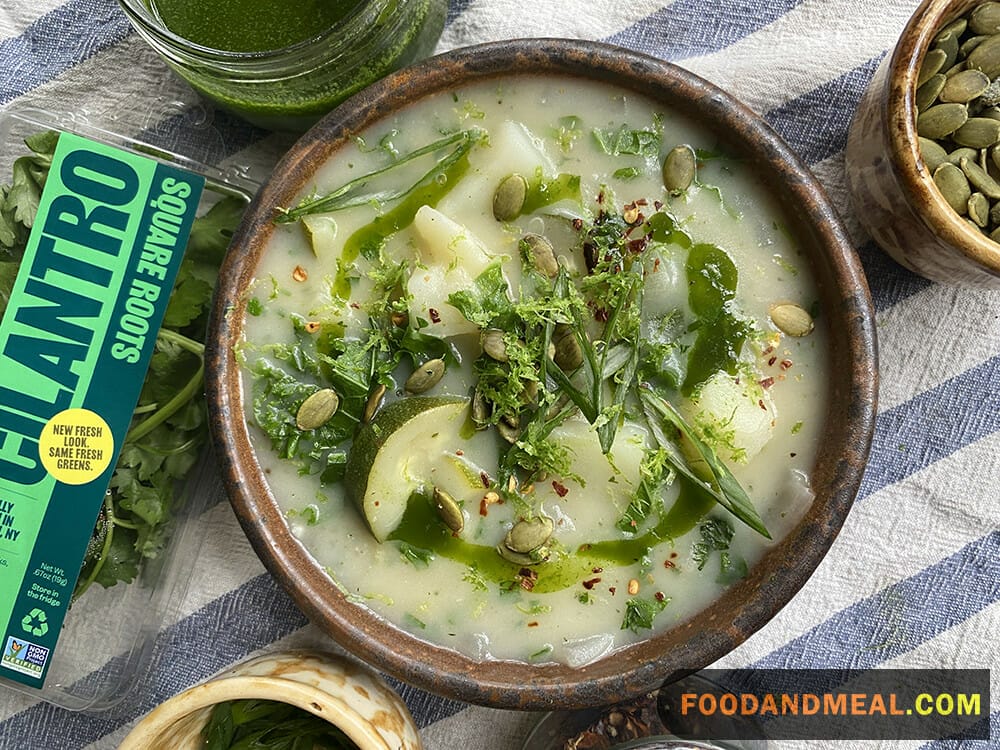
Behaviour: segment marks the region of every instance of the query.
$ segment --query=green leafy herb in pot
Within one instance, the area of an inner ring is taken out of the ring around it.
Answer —
[[[357,750],[357,746],[339,729],[322,718],[295,706],[272,700],[244,699],[220,703],[213,707],[209,720],[203,728],[204,750]]]
[[[172,521],[183,502],[178,487],[196,461],[207,437],[203,387],[203,355],[208,306],[218,269],[234,229],[246,205],[239,197],[225,197],[195,220],[138,403],[88,548],[74,595],[77,599],[94,581],[106,587],[136,579],[144,560],[157,558],[168,541]],[[59,135],[55,131],[43,131],[24,140],[31,153],[18,158],[13,164],[11,184],[0,186],[0,317],[6,308],[37,210]]]

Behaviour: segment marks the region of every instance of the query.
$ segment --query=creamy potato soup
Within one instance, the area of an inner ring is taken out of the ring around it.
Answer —
[[[826,404],[826,333],[814,323],[818,297],[810,269],[780,211],[745,162],[683,114],[597,83],[523,77],[432,96],[365,131],[321,168],[296,205],[276,207],[277,227],[246,300],[245,340],[239,347],[258,457],[292,530],[348,597],[416,636],[477,658],[582,664],[683,621],[711,604],[795,524],[812,500],[809,478]]]

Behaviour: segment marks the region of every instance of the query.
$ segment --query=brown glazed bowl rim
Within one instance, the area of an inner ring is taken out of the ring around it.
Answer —
[[[630,698],[717,661],[765,624],[804,584],[835,539],[860,486],[873,431],[877,380],[874,316],[867,284],[851,242],[819,184],[789,147],[753,112],[710,83],[669,63],[602,43],[559,39],[522,39],[460,48],[389,76],[334,110],[292,146],[251,204],[223,264],[213,306],[207,354],[207,386],[211,427],[228,496],[256,553],[311,621],[348,651],[401,680],[446,697],[501,708],[541,710],[605,705]],[[475,81],[539,74],[605,82],[676,108],[704,123],[756,165],[780,201],[816,272],[823,315],[830,337],[831,378],[822,449],[811,476],[817,497],[800,523],[713,606],[680,625],[581,667],[496,660],[478,661],[414,637],[360,605],[349,602],[290,531],[257,463],[245,418],[240,368],[232,349],[242,338],[248,287],[273,224],[273,207],[293,202],[319,164],[363,127],[428,94],[452,90]]]
[[[932,41],[943,26],[962,15],[982,0],[924,0],[907,22],[889,61],[885,110],[889,153],[896,166],[901,186],[911,204],[921,208],[915,212],[933,232],[962,255],[996,273],[1000,273],[1000,245],[971,227],[950,207],[936,187],[929,171],[920,154],[916,121],[915,94],[919,71]]]

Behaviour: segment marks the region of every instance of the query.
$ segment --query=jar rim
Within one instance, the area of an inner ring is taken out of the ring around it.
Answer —
[[[337,33],[362,30],[362,24],[357,23],[359,19],[364,17],[369,5],[376,3],[385,4],[386,0],[361,0],[342,18],[321,32],[293,44],[271,50],[251,51],[234,51],[215,48],[192,41],[169,29],[144,0],[118,0],[120,6],[132,22],[142,31],[152,35],[162,42],[185,53],[231,63],[257,64],[273,61],[283,61],[315,46]]]

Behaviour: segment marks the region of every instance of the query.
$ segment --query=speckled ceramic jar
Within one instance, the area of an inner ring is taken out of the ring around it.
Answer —
[[[342,658],[322,652],[291,651],[264,655],[245,662],[209,681],[185,690],[157,707],[139,722],[120,745],[118,750],[199,750],[204,744],[200,734],[215,704],[230,700],[250,698],[276,700],[296,706],[325,719],[340,729],[362,750],[421,750],[422,746],[412,717],[400,697],[372,672]]]
[[[947,203],[934,185],[930,172],[920,156],[916,130],[915,83],[927,49],[942,26],[966,13],[982,0],[925,0],[908,22],[893,53],[882,61],[859,105],[849,133],[846,155],[847,175],[857,216],[879,246],[905,267],[935,281],[973,287],[1000,288],[1000,246],[970,226]]]

